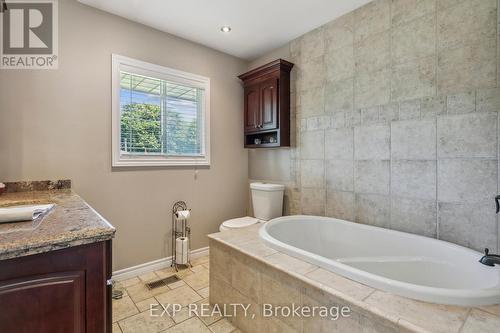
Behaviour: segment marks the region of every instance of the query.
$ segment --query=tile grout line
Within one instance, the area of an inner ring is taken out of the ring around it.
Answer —
[[[355,131],[354,116],[356,108],[356,72],[356,61],[355,63],[356,55],[355,37],[356,23],[356,16],[357,15],[353,14],[352,21],[352,37],[353,53],[352,53],[354,61],[353,66],[353,72],[352,85],[353,89],[352,102],[351,117],[351,121],[349,125],[352,129],[352,135],[351,133],[352,143],[352,157],[353,161],[352,166],[352,193],[353,195],[352,214],[351,216],[354,222],[357,222],[357,198],[355,188],[355,165],[356,161],[355,156]],[[361,121],[361,114],[360,116],[360,123]]]
[[[393,178],[392,180],[393,172],[393,162],[392,147],[393,129],[392,120],[389,124],[389,201],[388,205],[389,213],[389,221],[386,221],[387,225],[392,226],[393,213],[392,204],[392,186]],[[394,2],[391,2],[389,8],[389,17],[390,23],[389,27],[390,31],[389,36],[389,41],[390,73],[390,98],[389,103],[393,103],[393,80],[394,82],[393,71],[394,62],[393,55],[393,40],[394,28],[392,23],[393,7]],[[398,102],[398,121],[400,118],[400,108]]]
[[[496,38],[497,48],[497,88],[500,87],[500,0],[497,0],[497,34]],[[499,135],[500,127],[500,119],[499,110],[497,110],[497,195],[500,189],[499,187],[500,179],[500,158],[499,154],[500,144],[500,139]],[[500,229],[498,213],[496,218],[497,226],[497,251],[500,251]],[[476,104],[477,102],[477,95],[476,97]]]
[[[462,332],[466,322],[468,319],[471,313],[473,308],[471,308],[473,307],[469,308],[465,317],[465,318],[462,323],[458,331],[458,333],[461,333]]]
[[[439,201],[438,197],[439,189],[439,164],[440,164],[438,156],[438,142],[439,138],[438,133],[438,118],[439,114],[436,113],[434,121],[436,134],[435,149],[436,166],[435,169],[436,174],[435,179],[435,207],[436,211],[435,228],[435,235],[436,239],[440,239],[440,229],[439,206]],[[435,77],[436,81],[435,88],[435,94],[436,98],[439,98],[439,69],[438,71],[439,63],[439,46],[438,13],[438,1],[436,1],[434,5],[435,17]],[[447,113],[447,98],[445,95],[444,99],[444,103],[445,113]]]

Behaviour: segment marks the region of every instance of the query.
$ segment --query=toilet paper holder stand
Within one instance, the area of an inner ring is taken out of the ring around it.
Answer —
[[[172,212],[172,260],[171,267],[175,267],[177,272],[179,266],[188,267],[192,267],[191,263],[190,252],[190,240],[191,230],[188,219],[182,218],[177,218],[177,212],[186,210],[191,211],[191,209],[188,209],[186,203],[183,201],[178,201],[173,205]],[[187,237],[188,241],[188,245],[187,264],[185,265],[177,263],[177,258],[176,239],[180,237]]]

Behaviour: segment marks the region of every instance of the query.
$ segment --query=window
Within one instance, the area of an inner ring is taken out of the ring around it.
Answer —
[[[209,78],[143,62],[113,54],[112,103],[112,165],[116,167],[125,166],[181,166],[210,165],[210,82]]]

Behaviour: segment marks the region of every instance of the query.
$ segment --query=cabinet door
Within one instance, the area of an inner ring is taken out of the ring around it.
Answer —
[[[49,274],[29,276],[24,278],[4,281],[0,282],[0,332],[52,333],[56,332],[73,333],[85,333],[85,274],[82,270],[73,272],[61,272]]]
[[[251,86],[245,88],[244,104],[245,120],[245,132],[252,131],[257,131],[260,119],[260,109],[259,107],[260,103],[259,85],[255,85]]]
[[[278,127],[278,79],[271,79],[262,83],[260,87],[261,105],[260,121],[258,125],[261,129],[274,129]]]

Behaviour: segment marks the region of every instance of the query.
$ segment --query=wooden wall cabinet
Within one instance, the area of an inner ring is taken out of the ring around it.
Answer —
[[[111,286],[106,283],[111,277],[111,240],[107,241],[72,247],[60,250],[0,261],[0,332],[11,333],[53,333],[57,332],[66,333],[111,333]]]
[[[290,147],[290,74],[293,64],[281,59],[279,59],[270,63],[238,76],[243,82],[244,88],[244,140],[245,148]]]

